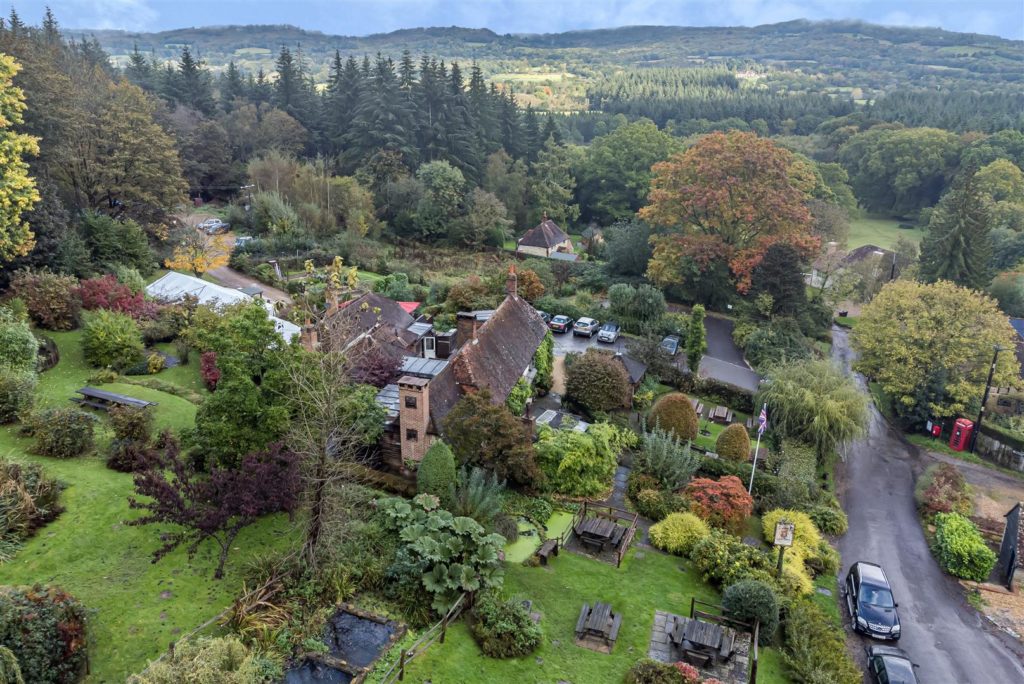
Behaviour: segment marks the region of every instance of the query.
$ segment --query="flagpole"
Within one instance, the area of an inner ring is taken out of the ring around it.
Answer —
[[[758,434],[750,479],[748,485],[748,494],[752,494],[752,487],[756,470],[760,442],[764,430],[762,425],[759,425]],[[767,403],[763,403],[762,413],[766,412]]]

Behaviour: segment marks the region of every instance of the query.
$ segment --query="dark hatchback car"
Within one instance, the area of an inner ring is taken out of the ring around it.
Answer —
[[[679,337],[675,335],[669,335],[662,340],[659,348],[671,356],[675,356],[679,352],[681,341]]]
[[[881,684],[919,684],[914,671],[915,666],[905,652],[899,648],[888,646],[871,646],[866,649],[868,660],[868,669],[874,682]]]
[[[548,313],[542,310],[536,310],[544,322],[546,324],[550,323],[552,316]]]
[[[864,562],[857,562],[849,570],[843,587],[854,630],[873,638],[889,640],[898,640],[902,634],[897,608],[889,583],[882,568],[875,564]]]
[[[573,321],[570,317],[563,315],[556,315],[548,323],[549,328],[552,332],[565,333],[572,329]]]

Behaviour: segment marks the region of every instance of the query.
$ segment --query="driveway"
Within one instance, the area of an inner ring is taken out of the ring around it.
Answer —
[[[254,286],[260,289],[264,298],[275,303],[282,302],[286,304],[292,304],[292,298],[284,291],[265,284],[258,280],[228,267],[224,266],[210,270],[208,274],[224,286],[241,289],[250,286]]]
[[[910,448],[872,405],[868,436],[850,445],[837,473],[842,504],[849,518],[849,531],[838,541],[843,560],[841,580],[852,563],[861,560],[878,563],[884,567],[899,603],[903,634],[899,644],[920,667],[918,674],[921,682],[950,682],[994,684],[1024,681],[1020,643],[997,631],[965,602],[961,585],[941,571],[930,552],[917,516],[913,495],[915,477],[925,464],[915,449]],[[833,327],[833,358],[848,370],[853,357],[846,331]],[[848,632],[857,655],[872,641]],[[863,388],[863,377],[856,376]]]

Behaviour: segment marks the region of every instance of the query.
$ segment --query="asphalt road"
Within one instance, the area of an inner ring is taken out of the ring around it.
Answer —
[[[868,437],[850,445],[839,472],[840,498],[849,518],[849,531],[838,541],[843,560],[841,581],[852,563],[861,560],[881,564],[889,578],[899,609],[903,635],[898,644],[919,666],[918,675],[921,683],[1007,684],[1024,682],[1020,645],[998,631],[964,601],[961,585],[941,571],[931,554],[919,522],[913,498],[915,474],[921,467],[916,452],[912,452],[872,405]],[[833,328],[833,358],[847,369],[853,357],[845,330]],[[849,632],[859,652],[873,641]]]

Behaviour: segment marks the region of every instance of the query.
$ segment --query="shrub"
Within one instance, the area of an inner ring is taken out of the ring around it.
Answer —
[[[626,684],[684,684],[683,675],[673,665],[649,659],[643,659],[634,664],[627,673],[625,678]]]
[[[438,499],[447,502],[447,508],[453,515],[471,518],[485,528],[490,528],[501,511],[504,494],[506,490],[505,481],[499,481],[497,476],[481,468],[470,469],[463,467],[450,485],[446,496]]]
[[[816,576],[825,575],[834,575],[838,574],[841,560],[839,552],[830,545],[827,541],[823,539],[819,543],[815,555],[806,559],[805,564]]]
[[[714,526],[736,532],[740,529],[745,519],[753,512],[753,500],[740,480],[734,476],[726,476],[718,480],[699,478],[691,481],[685,490],[685,495],[690,503],[690,510]]]
[[[37,359],[39,344],[32,332],[26,320],[19,318],[9,309],[5,307],[0,307],[0,368],[6,367],[21,370],[35,370],[37,365]]]
[[[147,358],[147,370],[148,374],[156,374],[165,368],[165,362],[164,357],[157,353],[151,353]]]
[[[996,554],[988,548],[976,526],[966,517],[958,513],[938,513],[935,517],[935,530],[934,547],[939,562],[945,570],[956,577],[981,582],[986,581],[997,559]]]
[[[215,391],[221,376],[221,372],[216,363],[216,352],[210,351],[206,351],[201,354],[200,361],[200,372],[202,380],[209,391]]]
[[[574,496],[592,496],[605,491],[610,487],[617,463],[619,437],[617,428],[605,423],[592,425],[585,434],[572,430],[555,430],[545,427],[541,428],[536,448],[537,460],[551,488],[558,493]]]
[[[722,605],[727,616],[753,625],[756,621],[760,623],[758,643],[763,646],[770,644],[779,623],[779,602],[774,590],[770,585],[758,580],[749,579],[740,581],[727,587],[722,596]]]
[[[826,682],[833,684],[860,684],[863,676],[851,659],[846,649],[845,634],[817,604],[808,600],[799,600],[790,605],[784,627],[785,646],[784,659],[791,679],[799,684],[819,684]]]
[[[5,550],[13,550],[23,540],[33,534],[35,530],[57,517],[63,510],[59,504],[59,497],[62,487],[60,483],[46,476],[39,464],[21,464],[0,459],[0,563],[7,561]]]
[[[502,500],[502,511],[509,516],[518,517],[523,517],[539,525],[544,525],[552,516],[554,509],[552,503],[547,499],[539,497],[530,496],[514,490],[506,490]]]
[[[504,537],[508,543],[513,543],[517,541],[519,537],[519,530],[517,518],[505,514],[501,514],[494,518],[493,525],[494,531]]]
[[[540,626],[533,622],[527,610],[520,602],[514,600],[504,601],[490,592],[479,597],[473,609],[472,634],[486,656],[497,658],[512,658],[525,656],[534,651],[539,645],[543,635]]]
[[[678,660],[677,662],[673,663],[673,667],[678,671],[681,676],[683,684],[701,684],[701,680],[700,671],[692,665]]]
[[[0,424],[13,423],[22,414],[32,407],[37,383],[37,375],[33,370],[21,369],[0,366]]]
[[[695,568],[701,575],[704,580],[720,587],[728,586],[744,579],[758,579],[762,581],[771,582],[775,574],[775,560],[771,556],[756,548],[743,543],[740,539],[723,531],[712,529],[708,535],[696,542],[689,554]]]
[[[118,370],[126,369],[139,361],[143,350],[141,335],[138,326],[133,319],[126,315],[106,310],[98,310],[87,314],[82,340],[83,351],[87,362],[96,367],[109,367]]]
[[[453,516],[450,512],[440,509],[437,497],[420,494],[411,501],[398,498],[383,499],[377,503],[388,528],[399,535],[400,545],[394,561],[388,570],[389,591],[408,598],[412,603],[421,600],[424,594],[431,600],[431,608],[438,613],[446,612],[461,593],[500,586],[502,579],[502,563],[498,555],[505,540],[498,534],[487,534],[477,522],[469,518]]]
[[[745,427],[738,423],[733,423],[724,429],[719,435],[716,441],[716,452],[719,456],[735,462],[745,463],[750,459],[751,447],[749,436]]]
[[[609,353],[592,347],[566,368],[566,396],[592,414],[596,412],[607,412],[617,408],[628,407],[631,397],[631,390],[628,374],[624,366]]]
[[[846,514],[840,508],[824,505],[812,507],[808,512],[808,514],[821,533],[831,536],[841,536],[848,530],[848,520]]]
[[[766,539],[774,537],[774,532],[777,521],[785,520],[794,524],[793,545],[786,551],[784,563],[784,573],[790,573],[789,580],[797,591],[802,594],[810,593],[813,589],[813,583],[808,572],[808,565],[811,570],[829,568],[836,563],[827,542],[823,541],[818,530],[808,515],[800,511],[776,509],[762,514],[762,530]]]
[[[436,495],[443,501],[448,501],[450,490],[456,483],[457,474],[454,456],[450,448],[442,441],[438,440],[433,443],[426,452],[417,469],[417,492]]]
[[[108,412],[108,419],[116,439],[147,443],[151,440],[154,421],[153,413],[146,407],[113,406]]]
[[[663,486],[658,479],[650,475],[640,472],[637,467],[631,470],[627,480],[627,495],[634,503],[641,491],[653,489],[657,490]]]
[[[532,388],[525,378],[521,377],[513,387],[509,395],[506,400],[506,405],[511,412],[517,416],[522,416],[525,410],[527,402],[532,395]]]
[[[36,684],[69,684],[79,681],[84,675],[87,662],[86,637],[87,620],[85,608],[71,595],[56,587],[36,585],[32,587],[0,587],[0,644],[16,654],[24,681]]]
[[[99,421],[94,415],[75,408],[51,408],[33,412],[26,420],[26,428],[35,438],[34,451],[42,455],[58,458],[70,458],[86,454],[93,449],[95,424]]]
[[[151,663],[144,673],[130,676],[127,684],[177,684],[181,682],[216,682],[220,684],[250,684],[256,682],[275,681],[283,675],[279,666],[265,658],[255,655],[235,636],[211,638],[205,636],[195,640],[184,640],[175,644],[174,657]]]
[[[110,445],[106,461],[106,467],[119,472],[131,473],[144,471],[152,464],[157,457],[156,451],[143,443],[129,440],[121,440],[113,439]]]
[[[118,282],[128,286],[129,290],[134,293],[140,293],[144,291],[146,286],[146,280],[137,269],[120,264],[114,266],[114,273]]]
[[[74,277],[54,274],[46,271],[32,272],[23,270],[16,273],[11,280],[11,288],[16,295],[25,302],[30,317],[40,327],[51,330],[72,330],[78,325],[81,304],[77,293],[77,281]]]
[[[700,465],[700,456],[691,450],[690,443],[683,443],[680,438],[663,429],[656,427],[643,435],[640,452],[635,457],[635,467],[641,472],[653,477],[660,483],[660,487],[675,491],[687,483]]]
[[[671,554],[685,556],[689,554],[697,543],[708,536],[710,532],[708,525],[694,514],[677,512],[669,515],[663,520],[650,527],[650,535],[651,541],[654,546]]]
[[[930,465],[915,486],[915,497],[922,514],[928,519],[939,513],[957,513],[967,516],[973,511],[970,488],[962,474],[954,465],[944,463]]]
[[[537,371],[535,379],[535,385],[539,391],[543,394],[547,393],[551,388],[553,383],[553,356],[554,342],[552,333],[548,331],[533,357],[533,364]]]
[[[649,417],[649,423],[670,433],[682,440],[695,440],[698,433],[698,418],[689,398],[683,393],[670,393],[659,398],[652,407]]]
[[[136,319],[145,318],[151,318],[156,315],[157,308],[155,304],[146,301],[142,292],[133,292],[129,286],[118,282],[115,276],[109,274],[101,277],[81,281],[78,288],[79,297],[85,310],[105,309],[127,314]]]
[[[661,490],[653,489],[640,490],[633,503],[636,510],[641,516],[656,522],[662,520],[671,512],[669,507],[670,503],[669,498]]]

